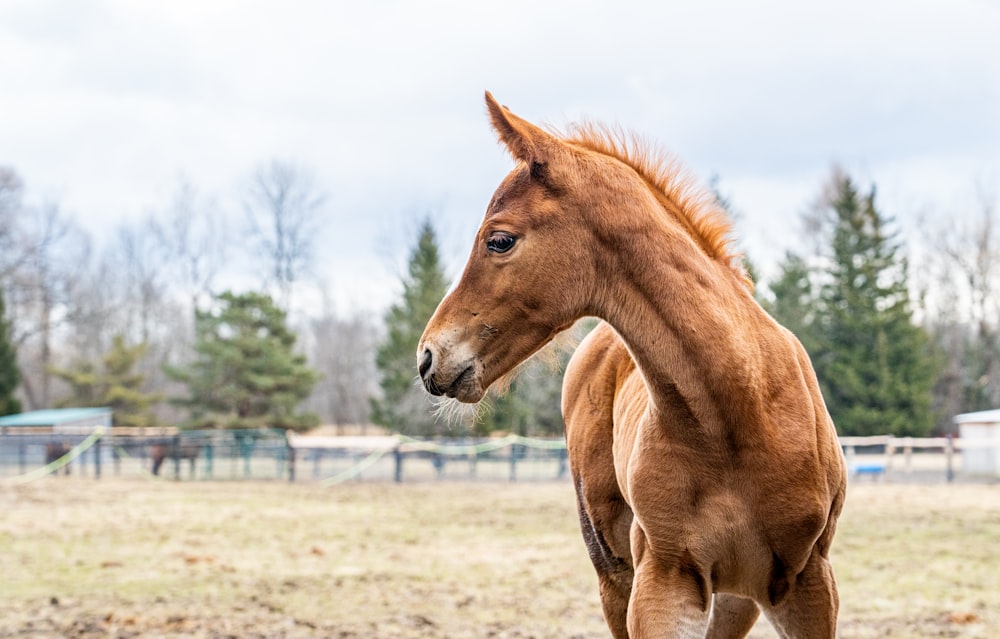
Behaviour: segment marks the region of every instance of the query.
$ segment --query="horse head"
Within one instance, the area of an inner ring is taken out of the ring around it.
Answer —
[[[442,301],[426,327],[417,349],[418,369],[426,390],[435,395],[445,395],[467,403],[478,402],[497,379],[507,374],[589,310],[588,306],[598,268],[595,257],[587,249],[594,241],[593,226],[582,213],[589,208],[584,194],[599,186],[590,182],[584,190],[576,186],[594,172],[584,170],[587,162],[602,162],[601,158],[577,148],[510,112],[486,93],[486,101],[493,128],[518,164],[499,185],[489,204],[459,284]]]

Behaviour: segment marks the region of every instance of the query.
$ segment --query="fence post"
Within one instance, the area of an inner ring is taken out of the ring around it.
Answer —
[[[395,464],[394,479],[396,483],[402,483],[403,471],[403,454],[398,445],[394,450]]]
[[[511,444],[510,449],[510,466],[509,481],[514,482],[517,480],[516,472],[517,456],[517,450],[518,444]]]
[[[912,438],[908,437],[904,441],[904,452],[905,468],[907,475],[912,474],[912,455],[913,449],[912,442]]]
[[[885,473],[887,478],[891,478],[893,467],[893,458],[895,451],[895,438],[890,435],[886,444],[886,460]]]
[[[95,479],[101,479],[101,463],[102,437],[96,440],[93,447],[94,463]]]
[[[946,437],[947,442],[946,445],[946,479],[950,484],[954,479],[953,459],[954,449],[954,435],[950,432]]]
[[[213,472],[214,450],[212,441],[210,439],[205,446],[205,458],[204,475],[206,479],[213,479]]]
[[[173,437],[171,448],[169,451],[173,453],[173,457],[175,473],[174,479],[178,481],[180,480],[180,469],[181,463],[180,456],[180,435],[178,434]]]
[[[292,447],[290,441],[286,439],[287,454],[288,462],[288,475],[290,483],[295,481],[296,452],[295,448]]]
[[[243,459],[243,467],[244,478],[250,478],[252,474],[251,465],[251,456],[254,448],[244,440],[242,447],[243,449],[242,453]],[[256,442],[253,442],[255,448]]]
[[[256,443],[252,438],[254,436],[248,431],[239,431],[236,438],[236,442],[240,457],[243,462],[243,474],[244,478],[251,478],[251,456],[255,447]]]

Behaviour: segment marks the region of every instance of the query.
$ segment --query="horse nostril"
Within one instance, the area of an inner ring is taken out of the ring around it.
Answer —
[[[431,351],[425,347],[418,366],[418,369],[421,379],[425,378],[427,373],[431,367],[433,362],[433,357]]]

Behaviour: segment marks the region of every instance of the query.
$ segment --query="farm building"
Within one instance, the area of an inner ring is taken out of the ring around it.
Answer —
[[[112,422],[112,409],[104,407],[96,408],[73,408],[40,410],[0,417],[0,433],[5,434],[49,433],[62,434],[88,434],[99,426],[110,429]]]
[[[966,474],[973,475],[1000,477],[1000,409],[967,413],[956,415],[954,421],[958,427],[961,442],[963,469]]]
[[[0,417],[0,476],[12,475],[24,475],[29,469],[43,466],[62,459],[60,467],[66,466],[70,461],[85,452],[96,476],[100,474],[101,459],[109,455],[109,451],[103,450],[98,441],[101,434],[109,432],[112,422],[112,409],[104,407],[89,408],[47,409]],[[74,453],[74,447],[89,442],[84,448]],[[91,444],[96,444],[88,451]]]

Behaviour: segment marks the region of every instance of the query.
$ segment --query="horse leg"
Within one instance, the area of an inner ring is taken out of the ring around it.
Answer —
[[[635,522],[632,529],[632,547],[635,560],[635,573],[629,606],[627,623],[630,639],[660,639],[667,637],[674,639],[692,639],[704,637],[708,621],[711,593],[704,578],[684,555],[668,563],[654,556],[648,550],[645,534]]]
[[[783,639],[813,638],[822,639],[835,637],[839,604],[835,578],[829,561],[818,551],[814,549],[802,572],[798,575],[793,586],[782,600],[773,606],[764,608],[765,614]]]
[[[614,639],[628,639],[627,614],[634,575],[630,535],[633,522],[632,509],[623,497],[617,478],[614,456],[614,416],[615,396],[631,374],[636,384],[642,383],[624,346],[611,327],[602,322],[581,343],[566,370],[563,392],[563,411],[569,464],[576,492],[582,534],[591,560],[598,576],[603,614]]]
[[[633,514],[622,498],[614,480],[613,467],[609,464],[601,470],[610,471],[610,477],[597,478],[611,481],[588,481],[586,486],[581,478],[575,482],[578,509],[582,534],[590,557],[598,576],[601,602],[605,619],[614,639],[628,639],[627,614],[633,578],[628,536]]]
[[[166,456],[166,447],[159,445],[152,445],[149,450],[151,459],[151,471],[154,476],[158,476],[162,464]]]
[[[760,609],[753,600],[725,593],[716,593],[713,600],[708,630],[706,634],[706,639],[741,639],[747,635],[760,615]]]

